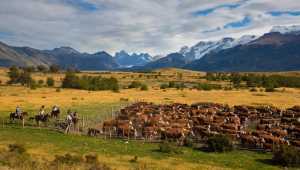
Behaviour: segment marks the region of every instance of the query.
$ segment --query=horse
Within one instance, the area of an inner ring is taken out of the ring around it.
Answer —
[[[10,120],[13,121],[16,119],[23,120],[24,120],[27,115],[28,117],[28,113],[27,112],[23,112],[19,115],[18,116],[15,112],[11,112],[13,113],[10,113]]]
[[[50,118],[49,114],[44,114],[46,115],[36,115],[34,118],[38,126],[39,126],[40,122],[47,123],[49,120],[49,116]]]
[[[100,130],[93,128],[88,128],[88,136],[98,136],[96,135],[100,134]]]
[[[56,109],[58,110],[52,110],[50,114],[50,117],[53,118],[58,119],[60,114],[60,109]]]
[[[67,126],[65,130],[65,133],[69,133],[69,132],[71,129],[72,126],[74,130],[75,128],[76,130],[77,124],[79,120],[77,117],[73,117],[73,115],[71,120],[66,119],[66,122]]]

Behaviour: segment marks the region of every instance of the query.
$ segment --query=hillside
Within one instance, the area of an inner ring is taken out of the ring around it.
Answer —
[[[64,47],[56,48],[52,50],[40,50],[28,47],[13,47],[0,42],[0,66],[4,67],[8,67],[13,65],[20,66],[35,66],[40,65],[49,66],[53,64],[59,65],[63,68],[67,68],[71,67],[82,70],[109,70],[117,68],[119,66],[113,57],[107,53],[103,51],[92,54],[85,53],[81,53],[69,47]]]
[[[193,62],[185,66],[184,68],[188,69],[206,71],[268,71],[291,71],[300,70],[300,36],[296,34],[283,34],[276,32],[278,33],[269,33],[264,35],[258,39],[245,45],[241,45],[236,47],[209,54],[200,59]]]

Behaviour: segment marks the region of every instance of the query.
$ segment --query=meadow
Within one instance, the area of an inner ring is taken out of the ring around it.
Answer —
[[[121,87],[120,92],[104,91],[91,91],[59,88],[64,75],[63,73],[33,73],[32,77],[36,80],[42,80],[45,82],[47,77],[52,77],[55,81],[55,87],[46,87],[44,84],[42,88],[32,89],[18,85],[8,85],[5,83],[8,79],[7,74],[7,69],[0,69],[0,117],[3,121],[8,118],[9,113],[14,111],[18,104],[24,111],[28,111],[31,116],[36,114],[41,105],[45,105],[48,112],[53,105],[58,105],[62,110],[64,116],[69,109],[78,111],[79,115],[89,117],[95,121],[89,126],[96,126],[102,121],[111,117],[113,113],[122,107],[137,101],[142,101],[151,102],[159,104],[172,103],[182,103],[191,104],[199,102],[211,102],[232,105],[272,105],[283,109],[291,107],[295,105],[300,105],[300,89],[288,88],[280,88],[271,93],[259,90],[252,92],[248,89],[214,90],[206,91],[194,89],[189,87],[182,89],[171,88],[165,89],[160,89],[160,84],[171,81],[182,82],[192,85],[201,82],[207,82],[203,77],[206,73],[172,69],[167,69],[159,70],[149,73],[104,72],[82,72],[77,75],[84,75],[108,77],[114,77],[118,79]],[[184,147],[180,148],[183,154],[165,154],[157,152],[158,144],[153,144],[141,142],[133,141],[126,142],[122,140],[107,140],[77,135],[67,135],[54,131],[29,127],[23,129],[16,125],[9,125],[0,126],[0,149],[4,149],[8,144],[17,143],[24,144],[30,154],[34,157],[41,159],[51,160],[57,155],[68,153],[83,155],[90,153],[96,153],[99,157],[100,161],[116,169],[214,169],[281,169],[281,167],[269,165],[266,161],[273,156],[269,153],[265,153],[237,150],[230,153],[209,153]],[[149,86],[148,90],[143,91],[139,89],[129,89],[125,88],[133,81],[139,81]],[[209,82],[226,86],[231,84],[228,82]],[[139,161],[135,162],[129,161],[136,155]],[[295,72],[291,73],[279,73],[286,75],[299,75]]]
[[[270,165],[266,163],[273,156],[269,153],[263,153],[237,150],[229,153],[209,153],[180,146],[181,154],[168,154],[158,152],[158,144],[144,143],[140,141],[131,141],[127,142],[122,140],[108,140],[93,138],[85,136],[68,135],[44,129],[28,128],[23,129],[19,127],[11,126],[10,127],[0,128],[0,149],[5,148],[7,144],[15,143],[19,143],[23,144],[31,155],[37,159],[52,160],[55,155],[61,155],[68,153],[82,155],[92,153],[98,155],[100,162],[104,163],[113,168],[120,169],[169,169],[188,170],[205,169],[209,170],[238,169],[247,169],[251,170],[258,169],[264,169],[273,170],[282,169],[279,167]],[[129,161],[136,156],[138,158],[136,162]]]

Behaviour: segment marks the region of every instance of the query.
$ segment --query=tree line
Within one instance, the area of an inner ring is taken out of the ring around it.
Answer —
[[[64,88],[70,88],[88,90],[94,91],[103,90],[111,90],[116,92],[119,91],[119,87],[118,80],[115,78],[104,78],[100,76],[77,76],[75,71],[73,70],[69,70],[67,71],[66,71],[64,79],[63,79],[61,87]],[[24,86],[29,87],[32,89],[39,88],[37,87],[42,87],[45,82],[43,80],[39,80],[37,81],[32,78],[32,72],[30,69],[13,66],[9,68],[8,77],[9,75],[9,80],[6,84],[20,84]],[[53,87],[55,83],[55,80],[51,77],[46,78],[46,83],[48,87]]]
[[[63,80],[62,84],[62,88],[70,88],[88,90],[94,91],[105,90],[111,90],[118,93],[119,89],[118,79],[112,77],[110,78],[104,78],[100,76],[85,76],[87,75],[81,76],[82,77],[76,75],[75,72],[69,71],[67,73],[66,71],[65,77]]]
[[[227,81],[231,82],[234,87],[237,88],[245,86],[250,88],[257,87],[263,87],[267,89],[272,89],[282,87],[300,88],[300,77],[292,76],[272,75],[262,75],[250,73],[249,74],[233,73],[207,73],[206,77],[204,78],[210,81]],[[244,81],[244,85],[242,84]]]

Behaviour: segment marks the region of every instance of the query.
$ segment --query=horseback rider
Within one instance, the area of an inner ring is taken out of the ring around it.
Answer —
[[[17,105],[15,113],[16,117],[20,117],[22,113],[21,108],[18,106]]]
[[[75,110],[71,115],[73,120],[77,119],[77,112]]]
[[[68,125],[70,125],[71,124],[73,119],[72,113],[69,109],[68,111],[67,114],[68,112],[66,119]]]
[[[52,109],[53,112],[55,112],[59,110],[59,107],[56,105],[54,105]]]
[[[41,118],[44,118],[45,114],[45,107],[46,106],[42,105],[39,111],[39,116],[40,114]]]

